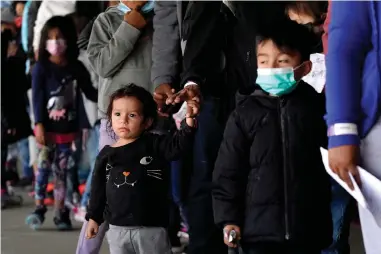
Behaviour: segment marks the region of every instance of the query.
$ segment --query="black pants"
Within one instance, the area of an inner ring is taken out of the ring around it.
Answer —
[[[312,249],[307,247],[298,247],[286,244],[268,243],[258,243],[256,244],[242,244],[242,249],[244,254],[320,254],[321,250]]]
[[[186,168],[191,166],[191,173],[189,179],[188,195],[185,204],[185,212],[189,226],[189,233],[190,241],[187,254],[222,254],[227,253],[227,248],[223,241],[223,233],[222,229],[215,226],[214,221],[212,201],[212,173],[222,137],[222,127],[218,122],[216,118],[219,106],[219,100],[211,98],[204,98],[203,107],[198,118],[198,129],[196,133],[191,161],[185,161]]]

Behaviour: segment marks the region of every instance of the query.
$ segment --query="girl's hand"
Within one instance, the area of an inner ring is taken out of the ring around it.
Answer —
[[[99,227],[97,223],[94,220],[90,219],[87,225],[86,234],[86,238],[88,239],[95,238],[96,234],[97,235]]]
[[[195,121],[194,117],[198,115],[200,108],[200,101],[199,97],[196,96],[191,99],[186,101],[187,103],[187,109],[186,118],[186,122],[189,127],[194,127],[195,125]]]
[[[36,124],[34,132],[35,134],[36,142],[41,145],[44,146],[45,146],[45,133],[43,125],[41,123],[37,123],[39,124]]]
[[[224,236],[224,243],[229,247],[233,248],[237,248],[237,241],[239,241],[241,237],[240,229],[241,228],[236,225],[226,225],[223,230]],[[229,236],[232,230],[234,230],[236,233],[236,238],[233,242],[229,241]]]

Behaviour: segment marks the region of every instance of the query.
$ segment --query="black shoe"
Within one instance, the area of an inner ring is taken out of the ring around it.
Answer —
[[[47,208],[44,206],[38,206],[34,212],[27,216],[26,220],[25,221],[27,225],[34,230],[37,230],[43,223],[45,219],[45,213],[47,212]]]
[[[70,218],[70,209],[69,209],[65,207],[65,208],[60,211],[58,216],[55,216],[54,218],[54,222],[58,229],[61,230],[71,230],[72,228],[72,226]]]

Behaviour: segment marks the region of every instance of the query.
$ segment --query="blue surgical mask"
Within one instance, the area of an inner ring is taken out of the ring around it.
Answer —
[[[147,2],[141,9],[141,10],[143,13],[147,13],[153,10],[154,6],[154,0],[149,0],[151,1],[147,1]],[[118,5],[118,9],[124,13],[125,14],[131,11],[131,9],[120,0],[120,4]]]
[[[258,74],[256,82],[263,90],[273,95],[280,96],[292,92],[296,86],[297,83],[294,77],[294,69],[290,67],[284,68],[258,68],[257,73]]]

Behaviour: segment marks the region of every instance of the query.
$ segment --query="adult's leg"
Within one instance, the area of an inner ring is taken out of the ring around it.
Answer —
[[[92,176],[94,168],[96,158],[98,153],[98,149],[93,148],[98,147],[99,141],[99,131],[100,127],[98,123],[89,133],[89,137],[86,150],[88,154],[88,156],[90,163],[90,172],[86,181],[86,184],[85,191],[82,196],[81,205],[81,207],[85,207],[87,206],[90,194]]]
[[[77,246],[76,254],[98,254],[100,250],[105,235],[108,229],[108,223],[104,222],[99,229],[98,233],[95,238],[91,239],[86,239],[86,233],[87,221],[83,223]],[[98,147],[100,151],[105,145],[110,145],[114,143],[115,139],[113,138],[113,134],[108,132],[106,127],[108,122],[104,119],[102,119],[99,131],[99,145]]]
[[[338,184],[335,180],[331,179],[332,191],[331,211],[332,215],[333,225],[333,241],[331,245],[320,253],[324,254],[349,254],[350,252],[349,238],[350,228],[351,219],[352,199],[349,193]]]
[[[228,252],[223,242],[223,236],[222,229],[218,229],[214,223],[211,192],[212,186],[212,173],[222,137],[222,126],[218,123],[217,118],[219,102],[218,99],[210,98],[204,98],[203,105],[198,120],[198,129],[196,133],[193,152],[193,171],[191,175],[189,186],[188,197],[185,208],[189,226],[189,235],[190,239],[188,253],[191,254],[210,254],[214,253],[218,254]]]
[[[361,151],[362,165],[364,169],[380,180],[381,180],[381,117],[366,137],[362,140],[361,145]],[[367,254],[375,254],[380,253],[381,247],[380,234],[381,236],[381,229],[376,223],[372,216],[368,210],[364,209],[359,205],[359,212],[361,223],[362,232],[364,240],[365,249]]]
[[[33,169],[30,165],[29,143],[29,139],[27,138],[20,140],[17,144],[19,152],[19,157],[21,158],[21,162],[23,171],[23,178],[27,179],[31,179],[30,180],[31,183],[34,174],[33,173]]]

